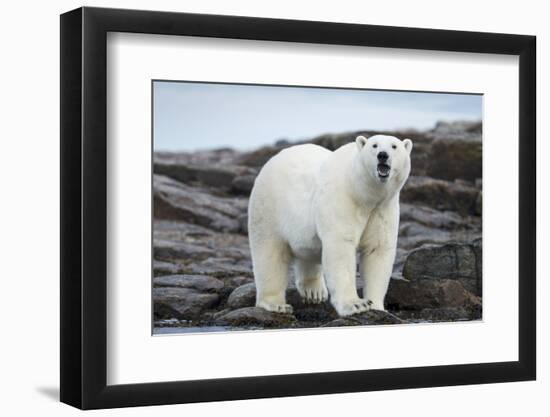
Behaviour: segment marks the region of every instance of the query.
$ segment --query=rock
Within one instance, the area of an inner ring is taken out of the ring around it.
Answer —
[[[236,176],[236,173],[230,170],[221,168],[216,168],[214,169],[203,169],[197,171],[197,177],[198,181],[206,185],[217,187],[221,187],[228,188],[232,187],[233,182]]]
[[[217,320],[218,318],[223,316],[227,314],[233,310],[227,308],[225,309],[223,309],[212,314],[211,319],[212,320]]]
[[[181,182],[187,183],[192,182],[197,180],[196,170],[185,165],[181,165],[173,163],[161,163],[155,162],[153,168],[154,173],[166,176]]]
[[[239,216],[238,220],[240,227],[239,231],[242,233],[247,235],[248,233],[248,215],[246,214],[242,214],[244,215]]]
[[[234,287],[238,287],[244,285],[244,284],[253,283],[253,277],[251,276],[233,276],[227,280],[230,284],[230,285]]]
[[[451,279],[458,280],[463,284],[465,288],[477,295],[481,295],[482,278],[481,263],[481,240],[477,240],[470,244],[459,244],[453,243],[442,245],[426,245],[412,251],[406,259],[403,269],[403,276],[407,279],[412,280],[429,279],[433,280],[446,279]]]
[[[240,215],[246,212],[248,203],[246,199],[238,198],[226,198],[217,196],[205,190],[183,184],[166,177],[155,174],[153,179],[154,213],[155,219],[178,220],[207,227],[217,231],[236,232],[240,231],[240,225],[237,219]]]
[[[422,205],[414,204],[400,203],[400,216],[401,222],[412,221],[417,222],[428,227],[433,228],[450,230],[467,226],[467,222],[463,217],[452,211],[439,211]]]
[[[160,261],[155,259],[154,261],[153,259],[153,274],[154,276],[165,275],[175,274],[179,272],[180,270],[179,266],[175,264],[168,262]]]
[[[408,250],[403,249],[403,247],[399,244],[399,240],[398,242],[398,247],[397,247],[395,260],[394,262],[393,273],[398,275],[401,276],[402,274],[402,268],[408,254]]]
[[[248,283],[241,286],[237,288],[230,294],[226,304],[230,308],[235,309],[254,306],[256,301],[256,288],[254,283]]]
[[[449,241],[464,242],[468,242],[475,238],[479,237],[480,233],[470,233],[466,232],[462,233],[453,233],[435,230],[427,234],[424,234],[407,237],[402,235],[398,239],[398,247],[409,251],[409,252],[418,248],[431,245],[439,245],[447,243]]]
[[[482,182],[483,184],[482,178],[476,178],[475,180],[475,184],[476,188],[481,189],[482,189]]]
[[[416,222],[404,221],[399,223],[399,237],[427,236],[435,233],[439,233],[443,235],[447,240],[451,232],[443,230],[432,228]]]
[[[155,239],[153,242],[153,253],[155,258],[164,260],[169,259],[191,259],[198,260],[205,259],[216,254],[214,250],[202,246],[184,242],[178,242]]]
[[[301,326],[310,327],[316,327],[323,323],[336,319],[338,316],[335,310],[327,301],[319,304],[307,304],[299,300],[290,300],[287,294],[287,302],[293,306],[293,313]]]
[[[476,280],[460,280],[468,290],[481,297],[482,295],[482,279],[483,275],[482,248],[482,237],[473,241],[472,244],[476,261]]]
[[[475,187],[427,177],[410,177],[400,194],[402,201],[408,203],[422,204],[442,211],[449,210],[456,211],[463,216],[475,213],[475,207],[478,191]]]
[[[436,279],[443,278],[467,278],[476,279],[477,275],[475,259],[475,254],[471,245],[457,244],[450,243],[443,245],[426,245],[411,252],[406,260],[403,272],[404,277],[411,280],[426,278]]]
[[[401,248],[413,249],[426,244],[443,243],[448,242],[452,234],[450,231],[431,228],[412,222],[404,222],[400,224],[398,239],[398,246]]]
[[[169,319],[167,319],[155,320],[155,327],[176,327],[183,323],[186,323],[186,321],[181,321],[177,319],[173,318]]]
[[[243,194],[248,196],[250,193],[253,187],[256,176],[256,174],[249,174],[247,175],[242,175],[237,177],[233,179],[231,185],[231,189],[235,192]]]
[[[180,319],[197,319],[203,311],[214,307],[219,302],[219,298],[218,294],[202,293],[189,288],[161,287],[155,287],[153,290],[153,302],[155,319],[168,319],[173,318]]]
[[[242,154],[238,161],[239,164],[249,167],[260,168],[272,157],[282,150],[286,146],[266,146],[253,151]]]
[[[220,280],[211,276],[205,275],[167,275],[153,278],[153,285],[157,287],[170,287],[191,288],[203,292],[211,292],[219,290],[224,287],[224,283]]]
[[[248,276],[252,274],[250,252],[247,237],[241,234],[231,233],[220,233],[203,227],[182,222],[162,220],[155,220],[153,228],[153,252],[156,259],[153,267],[155,276],[166,275],[172,275],[181,273],[191,275],[208,275],[223,279],[235,276]]]
[[[208,186],[220,188],[224,188],[228,190],[232,188],[234,180],[239,177],[243,177],[253,172],[248,168],[232,164],[222,164],[219,162],[207,162],[215,158],[207,158],[203,152],[202,157],[207,160],[200,161],[189,156],[187,158],[179,159],[177,154],[171,157],[155,158],[153,169],[154,173],[165,176],[186,184],[199,183]]]
[[[240,154],[240,152],[230,148],[219,148],[221,149],[203,150],[192,152],[154,152],[153,159],[154,164],[167,164],[180,165],[186,167],[214,167],[219,166],[223,167],[239,165],[235,163]]]
[[[206,227],[181,221],[154,219],[153,226],[153,235],[155,239],[164,240],[170,240],[180,242],[187,241],[192,242],[204,239],[207,240],[211,239],[216,233],[216,232]]]
[[[336,319],[322,325],[321,327],[342,327],[346,326],[369,325],[392,324],[404,324],[406,321],[387,311],[373,310],[369,310],[369,311],[351,316]]]
[[[476,214],[480,216],[482,215],[482,193],[483,192],[479,191],[476,199],[475,206],[475,210],[474,208],[475,214]]]
[[[451,140],[446,138],[444,139],[437,139],[432,142],[430,152],[431,156],[427,167],[426,174],[431,177],[448,180],[453,180],[459,178],[472,181],[482,176],[482,144],[480,140],[474,139],[455,139]]]
[[[275,145],[277,147],[283,147],[292,145],[290,141],[287,139],[281,138],[283,139],[280,139],[276,140]]]
[[[412,322],[447,322],[471,320],[477,320],[481,319],[481,304],[478,308],[449,307],[435,308],[425,308],[419,311],[403,311],[399,312],[400,316],[401,316]]]
[[[436,139],[444,139],[449,141],[460,140],[468,140],[477,142],[481,142],[482,136],[482,121],[464,121],[455,121],[451,122],[439,121],[432,130],[427,133],[427,136]]]
[[[383,324],[402,324],[407,322],[403,320],[390,312],[377,310],[369,310],[369,311],[353,316],[355,319],[359,320],[362,324],[366,325]]]
[[[357,136],[362,135],[366,137],[372,136],[373,135],[366,132],[348,132],[350,133],[336,134],[325,134],[312,139],[310,142],[326,148],[333,151],[346,144],[354,142]]]
[[[321,325],[321,327],[344,327],[361,325],[360,321],[353,318],[353,316],[349,316],[351,317],[339,318],[335,319],[327,323]]]
[[[419,311],[426,308],[457,307],[461,307],[472,310],[481,307],[481,299],[465,289],[461,282],[453,279],[421,279],[416,281],[398,280],[391,280],[385,303],[387,308],[393,311],[408,310],[412,310]]]
[[[285,328],[292,327],[296,321],[295,317],[290,314],[273,313],[258,307],[245,307],[227,313],[216,318],[215,323],[218,325],[245,326],[278,327],[283,327]]]
[[[181,267],[181,272],[188,274],[206,275],[210,275],[220,279],[231,278],[237,276],[248,276],[252,277],[253,273],[251,267],[244,265],[221,261],[211,257],[210,259],[200,262],[191,262]]]

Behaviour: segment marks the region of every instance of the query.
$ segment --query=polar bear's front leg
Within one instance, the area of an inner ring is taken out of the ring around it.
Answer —
[[[328,298],[328,292],[322,274],[321,266],[317,261],[313,261],[301,259],[296,259],[295,262],[296,287],[303,300],[307,303],[317,304],[326,301]]]
[[[330,296],[330,300],[335,309],[340,316],[347,316],[369,310],[367,302],[358,297],[356,286],[356,246],[350,242],[340,239],[324,239],[322,251],[322,266]]]
[[[360,271],[364,284],[364,298],[371,309],[380,310],[384,310],[384,300],[389,284],[396,252],[395,246],[391,248],[378,248],[369,253],[362,253],[360,264]]]

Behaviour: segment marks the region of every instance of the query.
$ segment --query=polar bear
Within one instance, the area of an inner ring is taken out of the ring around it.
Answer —
[[[269,311],[291,313],[293,308],[286,302],[285,294],[288,284],[289,268],[292,264],[295,270],[296,288],[305,302],[318,303],[326,301],[330,294],[330,302],[341,317],[373,309],[384,310],[384,301],[395,259],[399,220],[399,194],[410,173],[410,155],[413,145],[410,139],[400,140],[394,136],[376,135],[369,138],[358,136],[354,142],[345,145],[333,152],[313,144],[296,145],[283,150],[265,164],[255,181],[250,197],[248,226],[251,252],[257,294],[256,305]],[[356,255],[360,254],[359,271],[364,284],[364,299],[359,298],[356,287]]]

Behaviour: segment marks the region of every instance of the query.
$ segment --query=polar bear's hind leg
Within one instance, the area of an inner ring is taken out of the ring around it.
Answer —
[[[283,313],[292,313],[292,306],[286,303],[286,290],[288,283],[288,272],[291,259],[290,251],[287,244],[270,240],[255,244],[252,248],[253,257],[253,265],[256,288],[256,306],[263,308],[268,311]]]
[[[321,264],[317,262],[300,259],[296,259],[294,267],[296,276],[296,287],[304,302],[308,303],[317,304],[326,301],[328,298],[328,292],[322,274]]]

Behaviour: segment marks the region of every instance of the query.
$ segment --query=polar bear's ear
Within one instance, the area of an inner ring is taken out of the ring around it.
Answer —
[[[356,139],[356,143],[359,151],[361,151],[364,146],[365,146],[367,142],[367,138],[366,138],[363,136],[358,136]]]
[[[406,139],[404,139],[403,142],[405,148],[408,152],[410,154],[412,150],[413,146],[413,143],[410,138],[409,140],[408,138]]]

